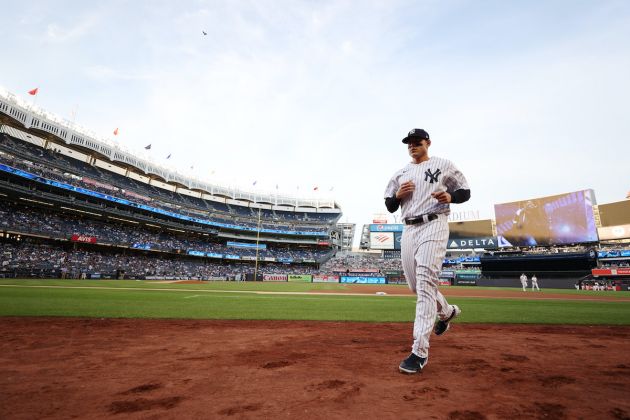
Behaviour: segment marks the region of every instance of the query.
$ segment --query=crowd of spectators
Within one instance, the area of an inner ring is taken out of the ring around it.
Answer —
[[[228,246],[226,242],[213,241],[210,237],[191,234],[179,234],[171,230],[145,227],[140,225],[131,226],[111,220],[104,221],[68,213],[59,213],[52,210],[45,212],[38,208],[6,202],[0,202],[0,230],[10,231],[22,233],[43,234],[52,238],[68,239],[75,235],[89,237],[100,243],[171,252],[185,253],[190,250],[208,253],[227,254],[252,257],[256,257],[256,249],[249,248]],[[259,249],[258,254],[259,259],[272,258],[287,260],[295,260],[306,259],[314,261],[318,261],[330,251],[325,248],[301,248],[266,244],[266,249]]]
[[[601,267],[604,268],[625,268],[630,267],[630,263],[627,261],[621,261],[617,262],[601,262]]]
[[[50,150],[16,140],[3,134],[0,146],[0,162],[45,178],[104,194],[112,197],[116,197],[193,217],[203,218],[224,223],[229,223],[256,228],[258,224],[258,211],[251,208],[213,202],[163,189],[120,175],[99,169],[89,164],[72,159]],[[320,231],[333,223],[338,216],[334,214],[314,214],[285,211],[265,210],[261,212],[261,228],[294,231]]]
[[[106,276],[113,278],[165,278],[206,280],[215,278],[220,279],[254,272],[255,268],[253,263],[213,261],[183,257],[168,257],[150,254],[146,255],[88,250],[71,250],[48,244],[27,242],[15,243],[0,243],[0,276],[31,276],[73,278],[100,278]],[[312,274],[316,272],[315,268],[304,265],[289,265],[265,263],[259,263],[258,272],[264,274]]]
[[[384,259],[378,254],[354,253],[343,252],[338,254],[324,263],[321,267],[321,271],[328,273],[336,273],[357,270],[361,270],[377,272],[392,271],[398,271],[402,270],[401,259]]]

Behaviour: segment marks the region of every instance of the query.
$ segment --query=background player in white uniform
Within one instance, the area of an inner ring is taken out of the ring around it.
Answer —
[[[527,291],[526,290],[528,283],[528,279],[527,277],[523,272],[521,276],[520,275],[520,280],[522,285],[523,291]]]
[[[402,141],[407,145],[412,161],[392,176],[385,190],[385,201],[388,211],[392,213],[401,207],[401,217],[405,224],[401,245],[401,255],[404,272],[410,289],[417,294],[416,312],[413,333],[414,339],[411,354],[399,365],[399,370],[404,373],[415,373],[421,371],[428,361],[429,340],[432,329],[439,336],[449,329],[449,321],[460,314],[460,309],[454,305],[449,305],[438,289],[438,278],[446,252],[449,231],[448,226],[449,203],[461,203],[470,199],[470,191],[465,177],[449,160],[437,157],[429,157],[428,151],[431,141],[427,132],[421,129],[412,129]],[[439,320],[436,324],[436,314]]]
[[[540,288],[539,288],[536,275],[534,274],[531,278],[532,285],[531,287],[533,292],[535,287],[539,292],[540,290]]]

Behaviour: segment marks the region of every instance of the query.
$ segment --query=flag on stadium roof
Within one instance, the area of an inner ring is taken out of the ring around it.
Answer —
[[[146,150],[150,150],[152,145],[150,144],[146,146],[145,147]]]
[[[170,159],[170,158],[172,154],[170,154],[170,152],[166,158],[167,160]]]
[[[38,91],[38,88],[35,88],[29,91],[28,92],[31,96],[37,95]]]
[[[113,134],[117,136],[119,131],[119,130],[117,127],[113,132]]]

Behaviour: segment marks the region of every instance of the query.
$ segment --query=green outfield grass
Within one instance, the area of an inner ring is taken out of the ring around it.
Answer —
[[[72,280],[13,280],[0,280],[0,316],[68,316],[72,317],[131,318],[251,319],[356,321],[375,322],[411,322],[414,316],[415,298],[411,296],[364,296],[307,295],[295,293],[322,290],[333,290],[342,293],[352,285],[314,283],[258,283],[210,282],[202,284],[177,284],[142,281]],[[575,301],[559,299],[530,300],[525,292],[522,299],[449,298],[450,302],[461,306],[463,313],[457,322],[610,325],[630,325],[630,301]],[[630,297],[630,292],[601,292],[549,289],[535,294],[561,293],[569,295],[575,293],[613,298]],[[488,288],[472,287],[479,291],[506,288]],[[259,292],[285,292],[286,294],[263,294]],[[402,293],[406,286],[399,286]]]

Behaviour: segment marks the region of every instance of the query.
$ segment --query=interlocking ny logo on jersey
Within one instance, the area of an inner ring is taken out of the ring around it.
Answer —
[[[425,181],[429,181],[431,183],[438,182],[438,179],[441,174],[441,170],[437,169],[434,174],[433,172],[432,174],[431,169],[428,169],[425,173]]]

